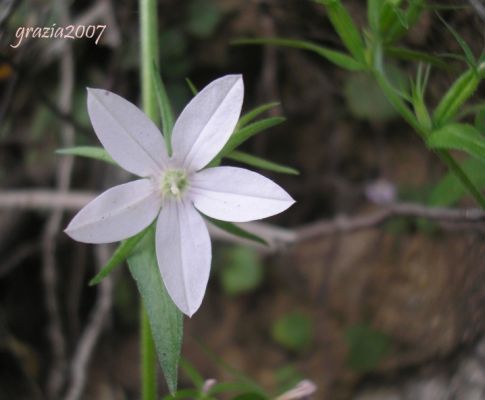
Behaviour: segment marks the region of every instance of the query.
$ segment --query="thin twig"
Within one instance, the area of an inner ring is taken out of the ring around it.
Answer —
[[[98,293],[96,303],[91,313],[89,322],[81,336],[74,354],[71,366],[70,375],[70,386],[66,393],[65,400],[80,400],[85,386],[88,366],[94,349],[101,332],[103,328],[112,305],[112,289],[113,287],[112,274],[103,280],[98,286]],[[99,270],[110,258],[110,248],[106,245],[96,246],[96,257]]]
[[[321,220],[298,228],[290,229],[279,227],[266,223],[258,222],[241,224],[242,228],[262,237],[269,243],[269,247],[257,247],[266,252],[275,252],[291,244],[316,237],[339,233],[347,233],[379,226],[391,218],[400,217],[420,218],[441,223],[444,229],[460,228],[467,230],[475,230],[483,231],[485,223],[485,211],[478,209],[461,209],[434,207],[411,203],[394,203],[376,211],[357,216],[339,216],[330,220]],[[0,192],[0,209],[50,210],[60,207],[69,211],[79,210],[97,195],[90,192],[76,192],[62,193],[46,190],[21,190]],[[211,233],[215,238],[234,242],[253,243],[246,240],[241,239],[215,228],[210,227]]]
[[[48,336],[52,353],[52,365],[48,375],[47,386],[47,394],[49,399],[56,399],[59,395],[65,380],[66,359],[66,342],[63,332],[59,303],[57,298],[56,243],[56,237],[60,229],[64,209],[57,206],[52,212],[47,221],[42,240],[43,248],[43,262],[42,275],[44,287],[48,320]],[[69,114],[72,108],[72,101],[74,86],[74,62],[72,48],[69,42],[65,48],[60,61],[60,74],[58,106],[64,114]],[[62,193],[68,193],[73,165],[73,157],[65,157],[60,160],[57,169],[57,192]],[[75,132],[71,124],[62,123],[61,130],[62,146],[69,147],[74,146],[74,138]],[[58,0],[56,4],[58,9],[60,22],[67,26],[70,20],[68,4],[62,0]]]

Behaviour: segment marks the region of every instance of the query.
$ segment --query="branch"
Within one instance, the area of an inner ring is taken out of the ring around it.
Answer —
[[[339,233],[350,233],[360,230],[373,228],[381,225],[390,219],[398,217],[421,218],[442,224],[442,229],[452,229],[485,230],[485,211],[478,209],[458,209],[426,206],[412,203],[394,203],[376,211],[355,217],[339,216],[331,220],[322,220],[293,229],[278,227],[267,223],[257,222],[241,224],[241,227],[250,232],[262,237],[268,242],[270,246],[259,246],[247,240],[236,237],[211,226],[210,229],[211,235],[215,238],[228,241],[253,245],[263,252],[276,252],[292,244],[317,237]],[[62,193],[46,190],[21,190],[0,192],[0,209],[49,210],[60,207],[68,211],[77,211],[94,198],[96,194],[89,192],[76,192]]]

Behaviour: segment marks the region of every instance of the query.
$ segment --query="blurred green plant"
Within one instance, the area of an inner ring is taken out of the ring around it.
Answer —
[[[373,371],[388,354],[391,347],[391,339],[383,333],[372,328],[366,324],[359,324],[348,327],[345,333],[345,338],[349,348],[347,360],[347,365],[352,369],[358,372],[364,373]]]
[[[435,55],[402,47],[397,43],[419,19],[424,9],[432,7],[424,0],[367,0],[367,26],[361,29],[357,27],[341,0],[313,0],[326,8],[328,18],[344,46],[345,51],[337,51],[308,41],[282,38],[239,39],[232,43],[240,45],[247,44],[270,45],[298,48],[313,52],[339,67],[348,71],[360,71],[373,79],[394,109],[416,132],[423,140],[426,146],[435,152],[446,165],[466,191],[471,194],[481,207],[485,209],[485,198],[482,192],[484,185],[476,179],[450,154],[448,150],[458,150],[466,152],[475,158],[485,161],[485,138],[483,134],[483,102],[475,111],[475,126],[459,122],[466,109],[466,104],[472,97],[478,86],[485,76],[485,51],[477,58],[465,41],[452,27],[442,20],[461,48],[464,55],[452,55],[466,63],[467,69],[459,75],[441,98],[434,110],[430,110],[425,101],[426,88],[430,67],[423,69],[422,64],[444,67],[446,63]],[[418,62],[416,79],[412,81],[410,90],[396,84],[393,74],[388,71],[392,59],[398,59]],[[368,118],[370,110],[358,100],[355,94],[365,86],[359,81],[354,82],[349,78],[346,91],[350,108],[358,115]],[[373,87],[366,86],[366,96],[370,92],[374,101],[374,112],[379,114],[379,108],[383,106],[375,97]]]
[[[259,254],[253,250],[242,246],[231,246],[222,250],[220,267],[217,271],[220,283],[225,293],[232,295],[237,295],[249,292],[259,287],[263,281],[264,277],[264,269]]]
[[[308,316],[298,312],[293,312],[280,317],[274,324],[271,331],[273,339],[280,345],[288,350],[300,352],[309,348],[313,339],[314,333],[314,328],[312,319]]]

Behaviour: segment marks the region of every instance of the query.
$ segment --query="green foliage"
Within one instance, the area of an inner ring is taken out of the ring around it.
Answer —
[[[272,162],[250,154],[235,150],[228,154],[226,158],[246,164],[251,166],[257,168],[274,172],[292,175],[299,175],[299,171],[293,168]]]
[[[78,147],[67,148],[56,150],[56,153],[62,155],[69,155],[85,157],[100,160],[114,165],[118,165],[111,157],[104,148],[95,146],[76,146]]]
[[[150,229],[138,245],[128,259],[129,269],[137,285],[147,312],[155,345],[162,370],[171,393],[175,393],[177,386],[178,364],[180,355],[183,332],[183,317],[168,295],[160,275],[156,258],[154,244],[154,229]]]
[[[93,277],[89,283],[90,286],[95,285],[99,283],[107,276],[118,266],[127,259],[144,236],[150,228],[150,227],[132,237],[121,242],[121,243],[108,261],[101,269],[99,273],[94,277]]]
[[[282,117],[272,117],[270,118],[266,118],[247,125],[238,130],[233,133],[224,147],[216,158],[221,158],[225,156],[230,153],[247,140],[253,136],[259,133],[272,127],[280,124],[286,120]]]
[[[272,336],[275,341],[286,349],[299,352],[306,349],[310,346],[314,333],[314,328],[312,319],[305,315],[297,312],[293,312],[284,316],[277,320],[272,329]]]
[[[456,204],[461,198],[465,196],[468,192],[457,176],[453,173],[449,172],[435,185],[430,194],[427,201],[429,205],[436,206],[448,206]],[[476,187],[485,187],[485,162],[482,160],[474,158],[470,158],[461,164],[461,168]]]
[[[223,289],[228,295],[236,295],[248,292],[253,290],[260,286],[264,277],[264,269],[259,255],[253,250],[240,246],[233,246],[223,250],[222,257],[221,267],[218,271],[220,282]]]
[[[342,68],[351,71],[361,71],[365,69],[365,65],[351,56],[342,52],[337,51],[312,43],[307,41],[281,38],[259,38],[255,39],[241,39],[233,41],[232,44],[239,45],[252,45],[256,44],[267,45],[271,45],[296,48],[313,52]]]
[[[269,244],[262,238],[241,228],[233,223],[214,219],[207,216],[204,216],[206,220],[210,222],[210,223],[226,232],[244,239],[250,240],[263,245]]]
[[[171,141],[172,129],[174,124],[174,120],[172,108],[170,101],[167,94],[166,89],[159,71],[156,65],[157,64],[153,64],[152,73],[152,79],[155,86],[155,90],[158,104],[161,121],[162,128],[162,132],[164,136],[166,147],[169,155],[173,154],[172,153],[172,148]]]
[[[236,130],[238,130],[245,126],[250,122],[263,113],[271,109],[280,105],[280,103],[278,102],[270,102],[257,107],[253,109],[245,114],[240,118],[236,127]]]
[[[391,345],[391,341],[389,337],[381,332],[377,331],[365,324],[350,326],[345,333],[346,340],[349,347],[349,351],[347,361],[347,365],[354,370],[360,372],[369,372],[375,369],[386,356],[389,352]]]
[[[457,149],[462,150],[472,155],[485,161],[485,138],[474,126],[466,124],[449,124],[433,132],[429,137],[427,143],[431,148],[438,149]]]
[[[304,379],[304,376],[296,369],[291,365],[287,365],[279,368],[275,371],[275,379],[277,383],[278,392],[282,393],[287,391],[291,389]]]
[[[189,32],[195,36],[202,38],[206,38],[212,35],[221,19],[221,12],[214,2],[209,0],[192,0],[188,6],[188,18],[186,27],[188,32]]]
[[[368,73],[361,73],[357,74],[352,74],[348,75],[345,81],[344,92],[347,105],[351,112],[357,117],[368,120],[386,121],[395,117],[398,115],[395,109],[383,94],[373,77]]]

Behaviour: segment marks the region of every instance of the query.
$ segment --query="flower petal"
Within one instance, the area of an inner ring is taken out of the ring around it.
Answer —
[[[197,311],[203,299],[209,277],[211,258],[211,244],[209,234],[204,220],[190,203],[181,201],[173,201],[165,203],[157,222],[156,233],[156,254],[162,278],[167,290],[175,304],[184,314],[191,316]]]
[[[147,179],[141,179],[114,187],[104,192],[93,200],[80,211],[72,220],[65,231],[70,237],[78,241],[88,243],[107,243],[119,241],[135,235],[145,228],[154,220],[160,209],[161,199],[159,195],[154,189],[153,183]]]
[[[212,82],[193,98],[181,113],[174,126],[172,137],[173,157],[179,165],[191,171],[196,171],[207,165],[223,147],[232,133],[237,123],[241,110],[244,92],[243,80],[241,75],[228,75]]]
[[[294,202],[290,195],[279,186],[271,180],[257,173],[245,169],[232,167],[217,167],[203,170],[193,175],[190,182],[190,195],[196,208],[208,216],[216,219],[234,222],[245,222],[265,218],[279,213],[290,207]]]
[[[88,110],[91,122],[96,134],[106,150],[119,165],[133,174],[143,177],[155,174],[167,165],[168,156],[163,137],[154,123],[137,107],[123,98],[111,92],[105,90],[88,88]]]

